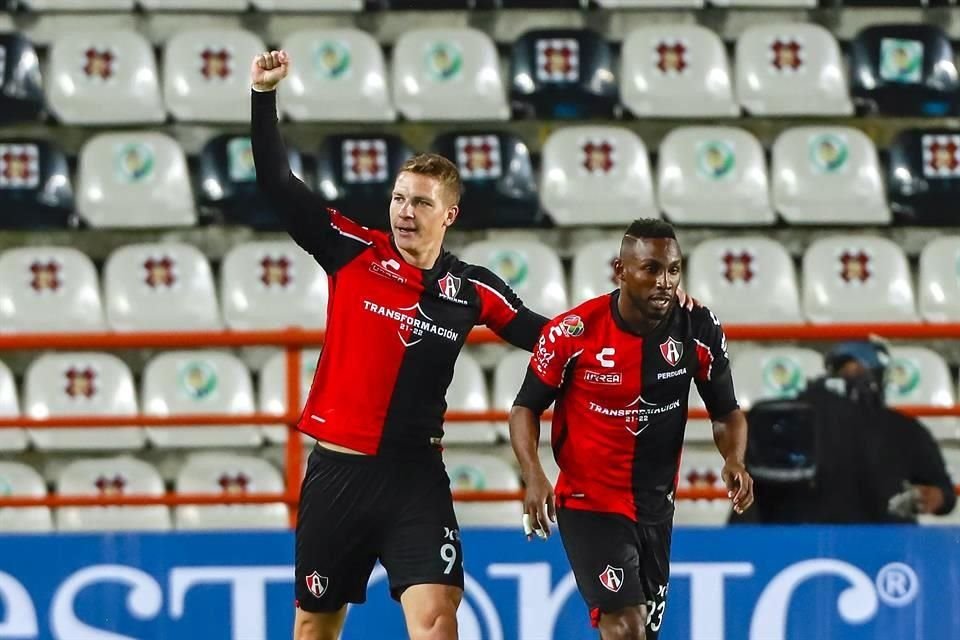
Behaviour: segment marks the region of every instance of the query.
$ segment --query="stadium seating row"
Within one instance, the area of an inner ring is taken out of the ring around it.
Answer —
[[[847,74],[839,44],[825,27],[805,23],[775,23],[748,27],[736,41],[733,71],[723,43],[715,33],[698,25],[660,25],[638,28],[625,37],[616,70],[613,46],[589,29],[539,29],[526,32],[513,44],[509,59],[509,91],[503,81],[497,48],[488,34],[473,28],[422,28],[403,33],[392,48],[390,73],[379,43],[361,29],[304,30],[289,35],[281,44],[295,60],[279,102],[283,114],[297,121],[394,121],[399,113],[410,121],[496,121],[524,115],[542,118],[613,117],[622,105],[637,117],[736,117],[743,111],[754,116],[813,115],[852,115],[856,104],[864,110],[903,115],[945,116],[957,113],[959,83],[953,47],[940,27],[928,25],[887,25],[864,28],[850,44]],[[165,43],[159,70],[151,43],[135,30],[66,31],[51,44],[43,74],[31,43],[16,33],[0,34],[0,44],[12,72],[3,77],[2,120],[33,119],[47,110],[61,123],[85,125],[159,123],[171,116],[181,122],[241,122],[248,121],[249,61],[267,46],[257,34],[240,29],[211,27],[180,31]]]
[[[0,333],[117,331],[236,330],[278,329],[292,325],[315,330],[326,326],[327,278],[315,261],[290,241],[258,241],[236,245],[221,262],[218,286],[207,258],[194,246],[175,242],[134,244],[116,249],[107,259],[100,278],[91,260],[76,249],[55,247],[22,247],[0,253]],[[960,236],[944,236],[927,244],[920,255],[917,284],[903,250],[886,237],[838,234],[813,241],[802,256],[799,280],[792,258],[782,244],[760,236],[718,237],[689,248],[684,277],[685,287],[729,324],[919,322],[955,322],[960,320],[960,281],[955,270],[960,254]],[[476,240],[457,252],[464,260],[490,268],[514,289],[531,309],[549,317],[615,287],[611,264],[619,249],[619,236],[591,241],[576,249],[568,276],[557,253],[538,240],[506,235],[495,240]]]
[[[285,364],[282,352],[270,357],[259,372],[259,385],[255,393],[252,374],[239,358],[224,351],[169,351],[153,357],[144,368],[138,394],[130,368],[112,354],[88,352],[64,352],[39,356],[30,364],[24,376],[21,401],[9,369],[0,362],[0,415],[39,418],[92,415],[121,416],[166,416],[208,414],[243,414],[258,411],[277,416],[286,413]],[[226,447],[249,448],[286,442],[287,432],[284,426],[99,427],[0,428],[0,451],[21,451],[32,448],[42,451],[130,451],[150,446],[159,449]],[[746,408],[763,399],[791,397],[804,388],[807,379],[823,374],[822,356],[812,349],[793,347],[747,347],[732,351],[732,366],[740,402]],[[477,361],[468,349],[458,360],[447,397],[449,411],[508,411],[521,384],[530,356],[524,351],[511,351],[497,361],[490,385]],[[957,385],[941,355],[927,348],[903,346],[893,348],[891,372],[886,393],[891,405],[955,406]],[[506,424],[477,421],[447,424],[445,442],[455,444],[490,445],[507,439]],[[924,418],[939,440],[960,440],[960,424],[955,418]],[[300,398],[305,398],[317,361],[318,351],[303,352]],[[692,421],[684,439],[689,443],[711,442],[712,433],[707,421]],[[702,401],[692,387],[689,406],[703,408]],[[549,427],[545,422],[541,440],[549,442]]]
[[[623,225],[640,216],[665,217],[678,225],[767,226],[780,219],[794,225],[886,225],[891,223],[955,225],[958,221],[954,205],[960,191],[960,133],[949,129],[911,129],[900,132],[886,152],[889,162],[881,163],[877,149],[865,134],[851,127],[798,127],[786,129],[772,144],[769,167],[762,144],[748,131],[733,127],[681,127],[672,130],[660,143],[654,169],[645,143],[627,127],[571,126],[557,129],[544,142],[536,171],[529,147],[518,136],[497,130],[457,131],[439,134],[431,147],[457,163],[466,187],[457,229],[602,225]],[[271,203],[258,189],[249,139],[224,133],[209,140],[198,156],[195,172],[177,141],[161,133],[144,132],[103,133],[90,138],[79,154],[75,179],[71,177],[66,156],[53,142],[36,139],[0,139],[0,228],[42,228],[81,224],[102,228],[190,227],[200,221],[248,225],[258,229],[280,229],[280,220]],[[368,227],[384,228],[394,174],[413,151],[398,135],[334,134],[323,140],[308,175],[305,165],[312,157],[289,148],[291,167],[335,206]]]

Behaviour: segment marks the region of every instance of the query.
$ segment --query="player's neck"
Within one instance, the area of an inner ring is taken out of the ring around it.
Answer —
[[[649,334],[660,324],[663,318],[650,318],[629,304],[625,297],[621,294],[617,300],[616,308],[619,315],[624,324],[631,333],[642,336]]]
[[[420,251],[414,251],[402,248],[395,244],[394,245],[398,252],[405,261],[413,266],[423,270],[430,270],[435,264],[442,251],[442,244],[438,244],[426,247]]]

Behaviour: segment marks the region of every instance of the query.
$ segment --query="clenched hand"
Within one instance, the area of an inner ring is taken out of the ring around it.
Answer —
[[[282,79],[286,78],[290,65],[290,56],[283,50],[265,52],[257,55],[253,60],[251,66],[251,80],[253,88],[258,91],[273,91]]]

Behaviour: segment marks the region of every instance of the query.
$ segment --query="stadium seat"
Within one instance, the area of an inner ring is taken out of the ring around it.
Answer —
[[[940,128],[936,129],[907,129],[896,135],[889,146],[886,179],[888,199],[896,221],[902,224],[914,225],[957,226],[960,219],[956,211],[956,203],[960,193],[960,135],[955,129]]]
[[[585,125],[559,128],[549,135],[541,150],[541,180],[540,193],[541,203],[558,226],[615,224],[624,225],[639,217],[659,217],[659,211],[655,203],[647,150],[642,140],[630,130],[622,127],[594,126]]]
[[[890,362],[887,373],[885,395],[887,404],[892,407],[907,405],[921,405],[952,408],[955,403],[955,386],[948,365],[940,354],[928,348],[909,346],[890,347]],[[960,436],[960,424],[955,417],[924,417],[919,420],[929,429],[938,440],[957,440]]]
[[[188,10],[197,11],[226,12],[242,12],[247,10],[248,0],[137,0],[139,5],[147,11],[184,11]]]
[[[286,360],[284,351],[280,351],[268,359],[259,373],[258,404],[261,412],[269,414],[282,415],[287,412]],[[306,349],[301,352],[300,406],[296,409],[299,413],[307,398],[317,366],[320,354],[320,349]],[[267,441],[273,443],[286,443],[288,431],[285,425],[263,426],[263,434]],[[306,435],[302,436],[304,444],[312,444],[313,440]]]
[[[680,465],[678,489],[701,488],[724,488],[721,473],[724,460],[716,450],[702,450],[690,447],[684,447]],[[720,526],[725,524],[729,516],[731,509],[729,500],[718,499],[714,500],[676,500],[674,520],[675,525]]]
[[[176,492],[185,494],[248,495],[282,493],[284,489],[284,481],[279,472],[265,460],[250,456],[218,453],[199,453],[188,456],[176,479]],[[286,529],[289,524],[287,506],[282,503],[248,505],[185,505],[176,507],[174,515],[177,530],[262,529]]]
[[[758,140],[748,131],[731,127],[684,127],[672,130],[660,144],[657,176],[658,194],[661,208],[672,221],[678,224],[719,225],[769,225],[776,220],[770,201],[766,163],[763,150]]]
[[[93,227],[133,228],[191,226],[196,223],[196,215],[185,155],[178,142],[163,134],[145,131],[100,134],[88,140],[81,151],[78,164],[77,207],[82,217]]]
[[[212,273],[206,257],[195,246],[174,242],[133,244],[114,250],[108,257],[104,267],[104,291],[107,319],[112,330],[120,332],[174,330],[217,330],[223,327],[218,307]]]
[[[62,469],[56,484],[56,493],[65,496],[103,496],[136,495],[161,496],[165,493],[163,481],[157,470],[149,463],[127,456],[75,460]],[[55,518],[58,531],[167,531],[172,527],[169,510],[165,505],[144,506],[62,507],[57,509]]]
[[[775,141],[772,151],[772,195],[775,208],[789,224],[818,224],[883,225],[891,223],[891,214],[887,204],[878,155],[873,143],[866,135],[857,129],[846,127],[799,127],[784,131]]]
[[[132,417],[138,414],[136,395],[132,373],[123,361],[111,354],[84,352],[58,352],[41,355],[31,362],[24,377],[23,402],[24,412],[28,417],[40,419],[67,416],[99,415]],[[44,451],[111,450],[131,450],[144,447],[145,435],[141,427],[130,427],[28,429],[29,437],[35,447]]]
[[[525,350],[511,349],[498,359],[493,375],[493,410],[510,412],[522,384],[529,366],[531,354]],[[551,438],[551,423],[549,419],[541,420],[540,443],[545,444],[549,443]],[[498,426],[502,439],[509,440],[509,425],[505,422]]]
[[[538,450],[538,454],[545,473],[552,486],[555,487],[559,476],[560,470],[551,447],[547,445],[541,445]]]
[[[684,434],[684,446],[692,444],[696,446],[704,444],[713,444],[712,422],[708,419],[688,419]],[[691,383],[688,395],[688,410],[705,410],[705,404],[700,396],[695,384]]]
[[[960,448],[952,447],[943,447],[942,452],[947,470],[953,481],[954,485],[960,484]],[[955,507],[951,513],[946,516],[939,516],[922,514],[917,517],[920,524],[925,525],[956,526],[960,525],[960,509]]]
[[[392,134],[328,135],[321,144],[316,161],[317,182],[321,195],[333,206],[358,223],[371,228],[389,229],[389,203],[396,174],[400,166],[414,153],[400,137]]]
[[[803,306],[806,317],[814,323],[840,323],[917,322],[912,276],[903,250],[889,239],[863,235],[837,235],[816,240],[809,245],[802,259],[803,287]]]
[[[249,371],[238,358],[228,353],[207,350],[203,351],[177,351],[162,353],[148,362],[144,369],[141,387],[141,405],[144,415],[167,416],[203,414],[248,414],[254,412],[254,397]],[[206,427],[150,427],[146,429],[149,441],[156,447],[167,448],[215,447],[255,447],[261,444],[262,438],[260,428],[250,425],[225,425]]]
[[[35,497],[39,498],[47,496],[47,489],[41,476],[31,467],[23,463],[8,461],[0,461],[0,496]],[[0,533],[44,533],[52,531],[53,525],[50,509],[46,507],[9,508],[0,508]]]
[[[0,229],[25,229],[60,228],[76,226],[78,219],[74,212],[74,195],[66,156],[56,143],[40,139],[17,138],[0,140]]]
[[[221,268],[221,295],[224,318],[228,328],[236,330],[279,329],[293,326],[308,329],[323,329],[326,325],[328,277],[315,259],[290,240],[249,242],[237,245],[224,256]]]
[[[201,204],[217,211],[219,219],[226,223],[246,225],[258,230],[267,231],[286,230],[283,221],[270,198],[264,195],[257,185],[250,137],[220,134],[208,141],[201,150],[197,169],[198,199]],[[303,172],[300,153],[292,146],[287,146],[287,154],[292,172],[302,178]]]
[[[613,266],[614,260],[618,257],[622,237],[613,237],[608,239],[594,240],[579,246],[574,253],[571,270],[571,285],[570,292],[572,305],[577,305],[587,300],[612,291],[619,287]]]
[[[70,125],[121,125],[135,123],[162,123],[166,118],[165,109],[161,98],[153,49],[147,39],[138,32],[126,29],[93,30],[85,28],[76,31],[60,33],[50,48],[45,82],[46,100],[53,114],[60,122]]]
[[[443,458],[453,491],[520,490],[520,483],[518,475],[511,465],[494,455],[445,449]],[[517,501],[491,502],[470,502],[456,501],[454,505],[459,526],[518,526],[521,521],[522,507]]]
[[[333,11],[356,12],[362,11],[364,7],[364,0],[252,0],[253,6],[263,12],[282,11]]]
[[[446,393],[447,411],[490,411],[490,399],[483,370],[469,351],[463,350],[456,361],[452,379]],[[495,423],[479,421],[473,422],[453,422],[447,421],[444,425],[443,442],[447,445],[470,444],[493,444],[499,439]]]
[[[0,100],[0,125],[36,120],[45,111],[45,102],[43,93],[42,78],[37,54],[31,42],[25,37],[17,33],[0,33]]]
[[[785,399],[794,397],[806,388],[807,381],[824,373],[823,355],[809,348],[787,347],[777,347],[749,348],[741,351],[732,359],[731,366],[732,375],[736,386],[737,398],[742,408],[748,408],[761,400],[776,399]]]
[[[793,261],[784,246],[774,240],[760,236],[738,236],[708,240],[696,246],[689,256],[686,272],[687,286],[691,294],[713,311],[722,322],[729,324],[778,324],[803,322],[799,301],[799,291]]]
[[[949,116],[958,114],[958,92],[960,88],[954,50],[947,34],[936,24],[895,24],[868,27],[859,32],[850,43],[849,58],[851,93],[857,106],[869,112],[901,116]]]
[[[105,330],[105,323],[97,274],[93,263],[86,255],[75,249],[64,247],[37,246],[9,249],[0,254],[0,333],[55,332],[88,332]]]
[[[18,396],[15,380],[10,370],[4,363],[0,361],[0,417],[7,418],[14,418],[20,415]],[[0,428],[0,452],[21,451],[27,448],[27,439],[26,432],[19,428]],[[4,492],[0,488],[0,496]],[[0,478],[2,478],[2,471],[0,471]],[[0,522],[4,517],[0,515]]]
[[[257,35],[240,29],[210,27],[180,31],[166,42],[163,57],[163,88],[168,109],[177,120],[188,122],[219,122],[250,123],[250,90],[249,69],[252,58],[267,48]]]
[[[717,34],[699,25],[658,25],[635,28],[624,37],[621,56],[621,98],[625,106],[637,117],[731,117],[739,115],[740,110],[733,97],[730,67],[724,45]]]
[[[774,23],[751,26],[745,29],[737,40],[735,53],[737,98],[739,102],[748,113],[755,116],[816,115],[852,115],[853,107],[848,92],[840,50],[836,40],[828,30],[819,25],[807,23]]]
[[[395,106],[406,118],[413,121],[472,120],[492,121],[509,119],[510,115],[500,71],[500,63],[494,42],[485,32],[471,28],[424,28],[405,31],[396,41],[392,57],[392,87]]]
[[[818,0],[710,0],[710,4],[714,7],[719,7],[746,8],[744,7],[771,9],[808,8],[812,9],[818,7]]]
[[[705,4],[705,0],[594,0],[599,7],[605,9],[617,9],[624,8],[631,9],[635,8],[644,9],[667,8],[687,8],[696,9],[703,8]]]
[[[581,119],[593,117],[611,117],[618,102],[618,91],[613,65],[613,56],[609,44],[596,32],[584,29],[540,29],[526,32],[514,42],[510,58],[511,100],[514,110],[528,117],[568,119]]]
[[[134,9],[134,0],[20,0],[21,4],[31,11],[39,12],[52,11],[121,11]]]
[[[537,187],[529,150],[525,142],[513,134],[499,131],[455,131],[441,134],[433,142],[433,150],[457,164],[464,187],[455,229],[482,229],[538,226],[543,220],[539,206]]]
[[[483,240],[474,242],[465,247],[460,256],[464,261],[488,268],[507,283],[520,297],[529,308],[548,317],[552,317],[567,309],[567,297],[564,272],[558,256],[550,247],[538,241],[515,238],[504,238],[496,240]]]
[[[918,279],[920,312],[925,321],[940,323],[960,321],[960,280],[956,271],[960,263],[960,236],[947,236],[938,238],[928,243],[920,253]]]
[[[358,29],[311,29],[292,33],[283,42],[282,48],[290,54],[293,60],[302,61],[291,66],[288,78],[278,96],[278,103],[282,112],[293,121],[343,121],[384,122],[396,120],[396,112],[392,104],[386,76],[386,67],[379,43],[370,34]],[[314,7],[318,4],[312,0],[303,0]]]

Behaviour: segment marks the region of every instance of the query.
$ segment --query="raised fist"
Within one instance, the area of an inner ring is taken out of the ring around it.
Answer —
[[[289,70],[290,62],[289,55],[284,51],[269,51],[257,55],[253,60],[251,66],[251,80],[253,88],[259,91],[270,91],[276,88],[280,81],[285,78]]]

